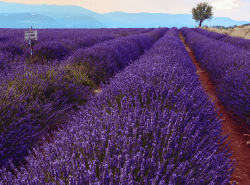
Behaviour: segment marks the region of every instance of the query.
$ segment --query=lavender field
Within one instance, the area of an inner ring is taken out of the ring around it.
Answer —
[[[196,57],[201,63],[202,68],[206,69],[206,70],[210,76],[212,81],[217,87],[216,91],[220,100],[224,105],[228,111],[230,111],[234,118],[236,120],[241,123],[245,123],[243,125],[248,131],[250,126],[250,98],[249,94],[250,86],[250,40],[241,38],[231,37],[225,34],[221,34],[207,31],[199,28],[191,29],[187,29],[183,28],[180,30],[186,38],[186,41],[194,51]]]
[[[199,33],[190,28],[174,28],[130,29],[64,30],[65,32],[54,30],[38,30],[38,40],[34,44],[34,53],[36,64],[32,63],[29,46],[24,39],[24,30],[7,31],[1,30],[0,38],[2,55],[0,63],[0,92],[0,175],[0,184],[162,184],[228,184],[236,162],[229,159],[228,148],[219,149],[218,142],[224,143],[228,135],[220,136],[222,121],[217,118],[214,105],[203,90],[194,66],[179,36],[179,30],[185,36],[185,40],[195,52],[201,63],[211,76],[214,83],[218,84],[218,96],[228,109],[234,111],[235,119],[243,120],[249,125],[250,111],[249,89],[250,83],[249,68],[249,48],[241,48],[206,36],[206,32]],[[65,122],[60,130],[55,133],[55,139],[50,144],[43,140],[43,146],[39,148],[36,142],[61,122]],[[102,92],[95,95],[92,90],[101,85]],[[29,164],[25,167],[16,168],[25,161]],[[31,155],[32,149],[37,157]]]

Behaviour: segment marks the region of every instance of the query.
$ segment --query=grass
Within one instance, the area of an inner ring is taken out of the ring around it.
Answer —
[[[220,29],[209,27],[205,28],[207,27],[202,27],[202,29],[207,29],[205,30],[210,31],[218,33],[226,34],[232,37],[237,37],[246,39],[250,39],[250,26],[240,26],[235,28],[229,29]]]

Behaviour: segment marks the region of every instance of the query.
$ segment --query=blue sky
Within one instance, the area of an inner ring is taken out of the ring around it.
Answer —
[[[250,0],[69,0],[35,0],[3,0],[4,2],[15,3],[33,4],[62,5],[74,5],[82,7],[98,13],[107,13],[117,11],[121,11],[129,13],[139,13],[143,12],[152,13],[158,13],[181,14],[191,14],[192,7],[196,7],[197,4],[201,2],[206,2],[213,7],[212,13],[214,17],[227,17],[237,21],[250,21]]]

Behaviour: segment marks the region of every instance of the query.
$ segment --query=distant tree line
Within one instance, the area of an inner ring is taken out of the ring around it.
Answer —
[[[222,27],[224,29],[229,29],[234,28],[239,26],[239,25],[235,25],[233,26],[226,27],[224,26],[212,26],[210,27],[220,29]],[[250,23],[246,24],[240,25],[242,26],[250,26]]]

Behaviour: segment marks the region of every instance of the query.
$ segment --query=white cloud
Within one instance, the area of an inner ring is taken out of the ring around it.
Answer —
[[[232,12],[236,10],[245,4],[240,2],[242,1],[238,0],[217,0],[212,3],[210,4],[215,8],[213,9],[220,10],[227,12]]]

